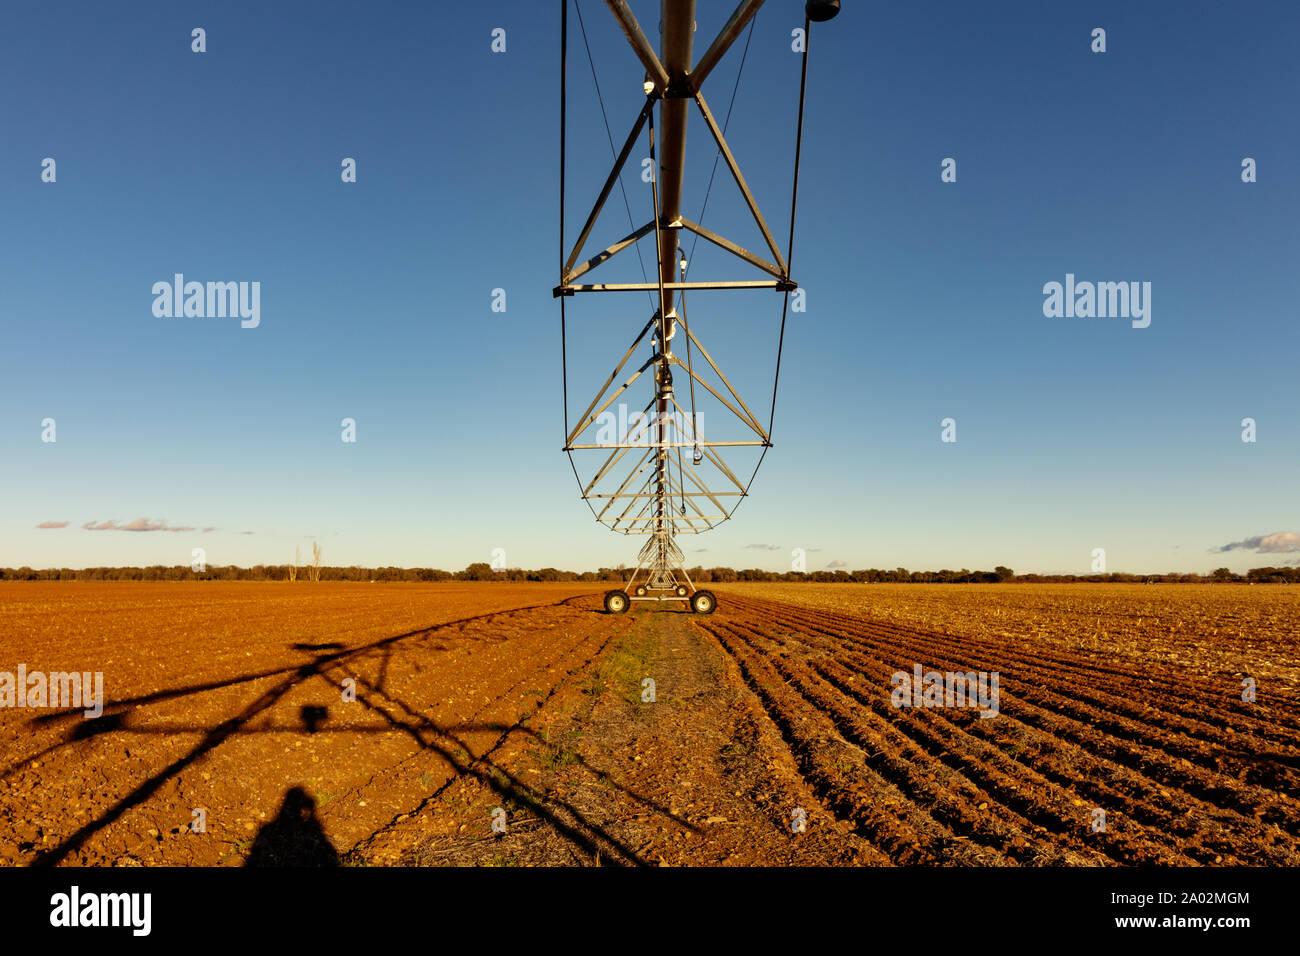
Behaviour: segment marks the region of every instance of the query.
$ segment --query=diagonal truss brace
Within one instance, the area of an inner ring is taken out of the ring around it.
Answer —
[[[790,279],[788,266],[723,134],[701,92],[695,88],[692,97],[721,154],[723,159],[771,253],[773,261],[762,258],[728,239],[684,217],[679,217],[670,222],[658,221],[659,229],[687,229],[775,278],[776,282],[733,281],[686,283],[662,283],[663,290],[703,289],[775,288],[779,291],[790,291],[797,287]],[[657,92],[649,95],[566,261],[560,284],[553,289],[553,297],[588,291],[654,291],[660,288],[659,283],[588,284],[578,285],[573,282],[655,230],[656,222],[652,220],[575,268],[582,251],[615,183],[621,174],[634,145],[656,102]]]

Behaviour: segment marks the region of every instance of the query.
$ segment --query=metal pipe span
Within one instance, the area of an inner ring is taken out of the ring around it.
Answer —
[[[662,138],[657,175],[660,202],[658,213],[661,227],[660,260],[660,282],[667,284],[675,280],[678,256],[678,229],[662,227],[676,223],[681,214],[688,111],[691,100],[682,94],[689,92],[688,75],[692,66],[695,0],[661,0],[661,60],[668,79],[666,94],[660,101],[660,125]],[[671,368],[667,357],[669,322],[664,315],[661,319],[661,348],[660,389],[657,402],[660,443],[668,443],[670,400],[662,384],[671,380]],[[669,464],[666,447],[660,447],[657,512],[660,519],[664,519],[668,510],[666,471]],[[673,292],[665,295],[665,307],[671,310]]]
[[[681,214],[688,111],[690,104],[687,78],[692,66],[695,0],[662,0],[661,17],[661,59],[668,77],[668,89],[679,94],[666,96],[660,104],[660,133],[662,137],[657,175],[660,189],[660,219],[663,226],[675,222]],[[660,264],[662,282],[674,282],[677,263],[677,229],[667,229],[664,236],[663,260]]]

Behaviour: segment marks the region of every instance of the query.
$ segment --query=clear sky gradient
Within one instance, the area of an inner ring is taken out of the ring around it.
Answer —
[[[210,564],[283,563],[318,538],[327,564],[462,567],[504,548],[509,566],[589,568],[634,560],[639,541],[603,531],[580,500],[562,445],[557,267],[559,3],[56,3],[5,5],[0,29],[0,566],[186,565],[201,546]],[[773,448],[735,521],[683,544],[691,563],[789,569],[791,548],[809,548],[808,567],[976,568],[1087,572],[1098,546],[1114,571],[1242,569],[1297,560],[1300,539],[1274,538],[1271,552],[1249,539],[1300,529],[1300,131],[1297,3],[845,3],[839,19],[814,28],[793,274],[808,302],[787,324]],[[787,229],[799,58],[789,47],[803,4],[770,0],[757,16],[727,135],[781,245]],[[696,294],[692,324],[766,411],[781,305],[775,292]],[[569,235],[572,240],[610,164],[609,145],[571,5]],[[627,294],[574,305],[576,327],[604,330],[571,344],[571,402],[582,405],[649,315],[646,298]],[[261,282],[261,325],[244,330],[237,319],[155,318],[151,287],[179,272],[191,280]],[[602,2],[580,4],[616,142],[638,109],[642,70]],[[1151,327],[1116,318],[1045,318],[1043,286],[1072,273],[1081,280],[1151,282]],[[691,116],[684,210],[697,215],[715,151],[698,117]],[[720,171],[704,222],[755,249],[743,206]],[[746,38],[742,36],[705,87],[715,113],[725,114]],[[700,0],[697,56],[735,4]],[[629,231],[617,190],[592,242],[596,249]],[[637,166],[624,179],[639,225],[651,206]],[[193,531],[86,530],[84,524],[141,520]],[[657,46],[658,3],[634,0],[632,7]],[[340,182],[342,158],[357,159],[357,183]],[[191,53],[191,28],[206,29],[207,53]],[[1090,52],[1092,28],[1107,30],[1107,53]],[[940,421],[956,419],[957,443],[940,442]],[[1258,182],[1241,182],[1242,158],[1257,160]],[[944,158],[957,160],[957,183],[939,181]],[[342,418],[357,420],[357,442],[340,441]],[[41,182],[43,158],[57,160],[57,183]],[[1240,440],[1245,417],[1257,420],[1258,441]],[[56,419],[57,442],[41,442],[44,418]],[[506,312],[491,311],[493,288],[507,290]],[[506,29],[506,53],[490,51],[496,27]]]

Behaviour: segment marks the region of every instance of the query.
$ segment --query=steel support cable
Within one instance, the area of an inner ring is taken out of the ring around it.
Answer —
[[[806,14],[804,28],[804,47],[801,65],[801,76],[797,124],[789,236],[786,261],[788,278],[791,272],[802,138],[808,60],[810,45],[810,20]],[[771,410],[769,421],[768,440],[741,497],[728,515],[733,515],[748,495],[749,489],[768,450],[773,427],[784,334],[789,301],[789,290],[784,296]]]
[[[687,364],[689,384],[691,413],[691,435],[694,446],[692,452],[693,465],[698,463],[696,459],[700,439],[697,432],[697,420],[695,403],[694,380],[691,340],[691,333],[687,319],[685,305],[685,296],[683,291],[680,301],[681,313],[679,317],[685,334],[687,355],[688,360]],[[683,470],[680,446],[678,450],[679,478],[682,483],[682,513],[685,514],[685,482],[682,476]],[[685,282],[685,268],[681,272],[681,281]]]
[[[560,110],[560,194],[559,237],[560,274],[563,278],[566,258],[565,245],[565,189],[567,176],[566,167],[567,99],[567,14],[568,0],[561,0]],[[571,450],[568,450],[569,421],[567,385],[567,324],[565,304],[565,296],[560,296],[561,314],[562,388],[563,393],[564,427],[566,454],[580,492],[583,487]],[[596,514],[593,504],[584,493],[583,498],[594,518]]]
[[[617,162],[618,153],[615,147],[606,111],[596,73],[594,62],[585,30],[585,25],[581,14],[579,0],[573,0],[588,57],[594,85],[611,149],[611,154]],[[618,179],[631,231],[635,232],[637,228],[633,220],[621,170]],[[649,284],[639,244],[634,242],[644,282]],[[648,293],[653,307],[653,294]]]
[[[694,388],[694,380],[691,340],[685,305],[686,292],[684,288],[678,292],[683,326],[687,333],[686,348],[690,395],[691,421],[691,434],[697,450],[699,446],[698,425]],[[757,18],[757,13],[750,25],[722,129],[724,137],[727,130],[737,96],[739,86]],[[708,202],[722,152],[720,146],[717,150],[698,219],[698,225],[703,226]],[[690,254],[692,260],[700,237],[696,232],[693,237]],[[685,283],[685,269],[681,270],[681,281]],[[696,456],[693,449],[693,461]]]
[[[700,440],[697,430],[697,420],[694,387],[695,376],[694,378],[691,339],[692,335],[687,317],[685,303],[685,293],[682,289],[681,301],[681,313],[680,317],[686,334],[686,347],[688,360],[687,364],[689,383],[691,414],[691,432],[694,445],[692,457],[694,463]],[[685,270],[682,270],[682,281],[685,282]]]
[[[686,515],[686,492],[684,471],[682,459],[682,451],[679,443],[677,450],[677,454],[679,473],[679,484],[681,492],[681,499],[680,514]],[[674,425],[674,435],[678,434],[676,427]]]
[[[566,138],[567,12],[568,0],[561,0],[561,134],[560,237],[561,279],[563,279],[566,256],[564,237],[566,158]],[[567,400],[567,326],[565,296],[561,296],[562,376],[564,393],[565,435],[566,452],[579,490],[583,491],[583,483],[577,469],[572,450],[568,449],[569,422]],[[613,141],[609,122],[580,8],[580,0],[573,0],[595,89],[612,155],[617,162],[618,153]],[[618,180],[630,228],[636,231],[623,179],[620,173]],[[635,245],[644,283],[648,281],[640,246]],[[582,496],[595,518],[596,511],[584,492]],[[648,292],[652,306],[654,294]]]
[[[682,288],[680,301],[681,305],[681,327],[686,333],[686,377],[690,378],[690,439],[695,443],[695,449],[699,448],[699,437],[695,430],[696,423],[695,418],[695,367],[690,350],[690,324],[686,317],[686,290]],[[686,270],[681,268],[681,281],[686,282]],[[689,459],[695,460],[694,449]]]

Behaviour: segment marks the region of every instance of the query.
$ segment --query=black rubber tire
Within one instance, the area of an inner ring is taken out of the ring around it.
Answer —
[[[689,589],[684,585],[679,585],[676,589],[677,596],[682,597],[686,597],[689,593]]]
[[[713,613],[717,606],[717,602],[715,596],[709,591],[705,590],[696,591],[691,597],[690,602],[691,609],[694,613],[707,615]]]
[[[630,605],[630,601],[624,591],[618,590],[607,591],[604,597],[604,606],[607,613],[614,614],[619,614],[626,613]]]
[[[644,586],[637,586],[635,589],[635,594],[639,597],[644,597],[647,593],[647,588]]]

